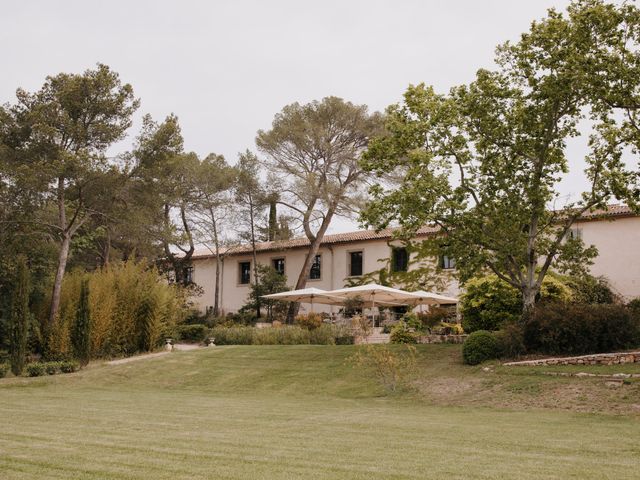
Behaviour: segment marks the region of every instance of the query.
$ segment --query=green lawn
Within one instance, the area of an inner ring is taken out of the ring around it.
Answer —
[[[4,421],[0,443],[0,476],[3,480],[45,478],[76,479],[554,479],[637,479],[640,468],[640,381],[612,391],[597,380],[547,377],[534,370],[470,367],[459,365],[459,346],[420,346],[420,373],[414,382],[415,390],[389,396],[369,375],[353,368],[346,360],[355,346],[237,346],[183,352],[118,366],[94,365],[76,374],[33,379],[10,378],[0,381],[0,413]],[[592,410],[605,410],[616,414],[582,413],[584,395],[598,405]],[[565,391],[569,399],[565,402],[545,397]]]

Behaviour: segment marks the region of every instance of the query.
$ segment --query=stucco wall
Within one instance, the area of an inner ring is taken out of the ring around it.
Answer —
[[[627,217],[609,221],[584,221],[576,224],[576,228],[581,229],[584,242],[588,245],[594,244],[600,253],[591,269],[593,275],[607,277],[616,291],[627,299],[640,297],[640,217]],[[390,254],[390,248],[386,240],[368,240],[322,247],[319,252],[322,256],[321,278],[317,280],[308,280],[307,286],[330,290],[344,287],[349,263],[348,252],[356,250],[363,250],[363,271],[368,273],[378,270],[385,265],[385,260]],[[221,285],[221,309],[225,312],[234,312],[245,303],[249,292],[249,285],[239,285],[239,262],[252,261],[251,255],[233,255],[225,258]],[[203,288],[204,294],[196,299],[196,303],[202,311],[214,304],[215,266],[215,259],[195,259],[193,263],[194,267],[194,281]],[[273,258],[285,258],[285,272],[289,285],[293,288],[304,261],[306,249],[302,248],[276,252],[258,253],[258,263],[270,265]],[[444,291],[438,293],[457,296],[459,292],[457,282],[452,281]],[[333,307],[316,305],[314,309],[318,311],[331,311]]]
[[[591,273],[596,276],[605,276],[610,280],[614,289],[628,300],[633,298],[640,297],[640,217],[627,217],[608,221],[604,220],[592,221],[587,221],[576,223],[576,227],[581,229],[583,241],[587,245],[595,245],[599,253],[591,269]]]
[[[390,253],[390,247],[385,240],[369,240],[322,247],[319,252],[321,256],[321,278],[317,280],[307,280],[307,287],[314,287],[326,290],[344,288],[349,266],[349,252],[363,250],[363,270],[365,274],[373,272],[385,266]],[[235,312],[246,302],[250,289],[249,285],[239,285],[239,262],[252,262],[252,255],[233,255],[225,258],[222,270],[221,295],[221,309],[225,312]],[[193,263],[194,269],[194,280],[204,291],[203,295],[194,300],[202,311],[214,304],[214,296],[216,264],[215,259],[195,259]],[[285,257],[285,273],[289,285],[293,288],[305,259],[306,248],[273,252],[259,253],[257,257],[260,264],[270,265],[273,259]],[[451,282],[445,290],[439,293],[456,296],[458,292],[457,282]],[[337,307],[315,305],[314,311],[331,311]],[[302,311],[309,306],[302,305]]]

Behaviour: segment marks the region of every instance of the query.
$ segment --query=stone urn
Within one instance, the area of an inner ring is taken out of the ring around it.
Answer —
[[[165,350],[167,351],[171,351],[173,350],[172,339],[170,338],[166,338],[165,343]]]

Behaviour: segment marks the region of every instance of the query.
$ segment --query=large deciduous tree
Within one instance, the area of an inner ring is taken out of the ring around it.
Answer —
[[[386,125],[388,134],[371,143],[363,166],[379,175],[381,181],[372,189],[373,199],[362,217],[379,228],[397,221],[409,235],[425,223],[439,226],[442,234],[430,240],[434,252],[455,257],[461,281],[487,269],[522,293],[524,320],[533,310],[543,279],[552,266],[561,271],[583,272],[597,252],[569,234],[573,223],[586,212],[605,207],[612,200],[622,200],[637,209],[637,174],[623,162],[624,132],[631,120],[616,125],[614,109],[640,85],[640,76],[623,78],[629,85],[615,103],[609,96],[615,78],[621,77],[617,65],[604,60],[611,52],[600,43],[618,42],[607,34],[622,31],[620,15],[629,8],[609,6],[595,0],[575,3],[566,16],[550,9],[548,17],[532,26],[516,44],[507,43],[498,48],[495,70],[479,70],[473,83],[452,88],[448,94],[439,94],[424,85],[410,86],[402,104],[389,107]],[[591,124],[584,174],[589,187],[577,198],[562,202],[557,186],[570,169],[566,146],[568,139],[578,136]],[[391,184],[381,180],[390,172],[401,173],[399,181]],[[607,82],[594,82],[594,75],[607,77]],[[633,49],[634,65],[638,57],[638,49]]]
[[[196,210],[197,223],[200,233],[206,244],[212,243],[216,264],[216,272],[215,277],[213,315],[217,317],[220,313],[220,298],[222,265],[224,256],[223,245],[225,241],[225,222],[232,218],[233,208],[233,190],[236,185],[237,171],[227,163],[222,155],[210,154],[200,162],[195,180],[197,201]]]
[[[9,184],[36,202],[39,207],[36,218],[27,218],[58,241],[58,259],[49,312],[49,327],[55,320],[59,310],[61,286],[67,265],[72,240],[80,228],[91,219],[101,214],[94,201],[97,192],[99,197],[102,192],[101,184],[109,174],[105,152],[111,145],[122,139],[131,123],[131,116],[138,106],[130,85],[121,83],[119,75],[100,63],[96,69],[79,74],[61,74],[47,78],[41,89],[31,94],[21,89],[17,90],[17,103],[4,107],[1,117],[1,153],[3,157],[3,175]]]
[[[282,183],[280,203],[295,212],[310,243],[303,266],[294,285],[296,289],[304,288],[309,277],[312,264],[327,230],[336,215],[351,215],[360,203],[363,184],[366,175],[359,163],[360,156],[373,135],[380,133],[381,117],[378,113],[369,114],[366,106],[353,104],[336,97],[327,97],[322,100],[303,105],[296,103],[286,106],[275,118],[269,131],[259,131],[256,141],[259,149],[267,156],[271,171],[278,174]],[[292,304],[289,319],[295,314],[296,305]]]

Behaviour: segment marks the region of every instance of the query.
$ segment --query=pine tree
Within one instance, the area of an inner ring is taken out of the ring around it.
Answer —
[[[91,352],[90,329],[91,329],[89,299],[89,287],[88,280],[82,280],[80,295],[80,299],[73,328],[71,333],[74,355],[83,367],[88,364]]]
[[[22,256],[18,257],[16,282],[12,297],[11,311],[9,328],[10,336],[10,359],[12,372],[17,376],[21,374],[25,364],[26,358],[27,340],[31,315],[29,308],[30,280],[30,274],[26,258]]]

